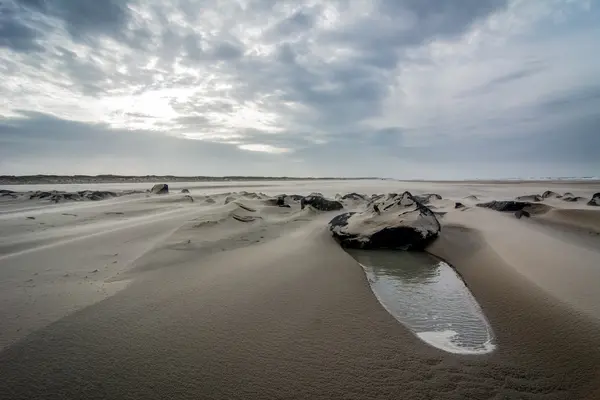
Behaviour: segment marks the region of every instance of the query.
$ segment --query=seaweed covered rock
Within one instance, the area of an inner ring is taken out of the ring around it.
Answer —
[[[329,224],[329,229],[335,239],[345,248],[379,249],[422,250],[438,236],[441,226],[434,213],[408,192],[402,194],[391,194],[369,204],[366,210],[361,212],[350,212],[339,215],[332,219]]]
[[[334,211],[343,209],[343,205],[339,201],[327,199],[321,195],[315,194],[304,197],[301,201],[301,209],[304,209],[306,205],[309,205],[317,210],[322,211]]]

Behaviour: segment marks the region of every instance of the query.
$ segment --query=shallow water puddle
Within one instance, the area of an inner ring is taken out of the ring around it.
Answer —
[[[350,250],[349,252],[363,267],[374,293],[383,306],[400,322],[412,331],[421,339],[431,345],[451,353],[472,354],[483,354],[495,350],[492,330],[480,307],[458,274],[447,264],[425,253],[413,253],[407,252]]]

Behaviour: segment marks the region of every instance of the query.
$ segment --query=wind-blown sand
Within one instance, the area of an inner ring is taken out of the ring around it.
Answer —
[[[549,190],[589,198],[600,189],[599,183],[440,183],[377,181],[336,182],[273,182],[250,188],[229,182],[226,190],[267,194],[241,196],[198,185],[171,185],[172,193],[189,186],[194,202],[180,193],[161,196],[136,194],[95,202],[70,202],[51,204],[35,200],[0,198],[0,399],[200,398],[377,399],[598,399],[600,390],[600,208],[548,198],[544,212],[527,219],[473,206],[487,200],[508,200]],[[485,313],[495,333],[497,349],[493,353],[473,356],[450,354],[425,344],[392,317],[373,296],[360,265],[329,236],[326,224],[337,212],[322,213],[295,203],[288,209],[265,204],[268,195],[320,192],[332,197],[337,193],[385,193],[405,190],[418,194],[436,192],[444,197],[431,203],[441,214],[442,234],[427,250],[451,264],[461,275]],[[454,209],[455,201],[463,202],[465,209]],[[237,200],[224,204],[229,195]],[[473,194],[480,200],[464,199]]]

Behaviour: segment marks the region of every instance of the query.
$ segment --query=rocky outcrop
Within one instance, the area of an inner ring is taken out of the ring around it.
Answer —
[[[17,196],[16,192],[9,190],[2,189],[4,190],[0,190],[0,197],[7,197],[16,198]]]
[[[87,190],[83,191],[75,192],[51,191],[37,191],[29,194],[29,200],[48,200],[57,203],[64,201],[98,201],[110,198],[117,197],[118,193],[107,191],[96,191]]]
[[[478,207],[487,208],[497,211],[504,212],[514,212],[519,211],[528,206],[532,206],[532,204],[528,202],[510,201],[492,201],[490,202],[477,204]]]
[[[563,201],[568,202],[579,202],[587,200],[583,197],[577,196],[563,196],[562,199]]]
[[[350,212],[339,215],[332,219],[329,224],[329,229],[335,239],[345,248],[379,249],[422,250],[437,237],[441,229],[441,225],[432,211],[408,192],[401,194],[390,194],[377,201],[370,203],[366,210],[361,212]]]
[[[327,199],[321,195],[310,195],[305,197],[301,201],[301,209],[303,209],[308,205],[319,211],[334,211],[343,209],[343,204],[338,201],[334,200]]]
[[[292,207],[286,202],[287,195],[279,195],[279,196],[272,198],[271,198],[264,200],[265,205],[274,206],[288,208]]]
[[[169,192],[168,184],[155,184],[150,191],[154,194],[168,194]]]
[[[563,197],[559,194],[555,192],[547,190],[548,191],[543,192],[541,196],[543,199],[552,198],[559,198]]]
[[[600,191],[599,193],[595,193],[592,197],[592,198],[587,204],[587,205],[592,206],[600,206]]]
[[[544,200],[543,196],[535,195],[537,194],[534,194],[530,195],[526,195],[517,197],[516,200],[520,201],[529,202],[537,202],[542,201]]]
[[[428,194],[416,195],[414,197],[415,199],[423,204],[428,204],[430,201],[435,200],[442,200],[442,196],[438,194],[432,193],[426,193]]]
[[[363,201],[364,201],[368,198],[366,196],[356,193],[352,192],[354,193],[349,193],[345,195],[341,196],[341,200]]]

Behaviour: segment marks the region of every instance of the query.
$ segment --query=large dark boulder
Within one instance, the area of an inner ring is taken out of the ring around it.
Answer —
[[[157,184],[153,186],[151,190],[151,193],[158,194],[168,194],[169,192],[168,184]]]
[[[600,192],[598,192],[593,195],[591,200],[587,203],[587,205],[592,206],[600,206]]]
[[[441,229],[441,225],[432,211],[408,192],[401,194],[391,194],[369,205],[365,211],[359,212],[350,212],[339,215],[332,219],[329,224],[329,229],[333,236],[345,248],[380,249],[422,250],[437,237]]]
[[[309,205],[317,210],[322,211],[334,211],[343,209],[343,204],[335,200],[331,200],[326,198],[321,195],[310,195],[305,197],[301,201],[301,209],[304,209],[306,205]]]
[[[497,211],[504,212],[514,212],[522,210],[523,208],[531,206],[532,204],[528,202],[512,201],[492,201],[490,202],[477,204],[478,207],[487,208]]]

